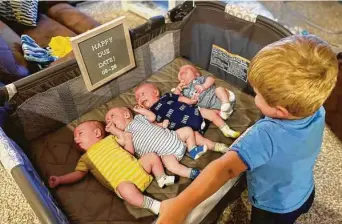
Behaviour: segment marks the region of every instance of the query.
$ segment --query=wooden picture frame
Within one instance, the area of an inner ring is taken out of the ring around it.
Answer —
[[[135,67],[135,63],[131,41],[124,15],[116,19],[79,35],[71,38],[72,45],[74,54],[80,69],[84,81],[88,91],[92,91],[125,73]]]

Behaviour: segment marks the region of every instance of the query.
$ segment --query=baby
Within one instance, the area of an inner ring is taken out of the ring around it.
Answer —
[[[215,80],[214,78],[210,77],[201,76],[200,72],[192,65],[185,65],[180,68],[178,75],[178,79],[180,82],[176,88],[172,90],[173,93],[184,96],[188,99],[188,104],[196,103],[197,106],[202,108],[215,109],[220,110],[220,117],[225,120],[233,113],[233,109],[235,102],[235,97],[234,93],[222,87],[218,87],[216,88],[214,84]]]
[[[155,176],[160,187],[173,184],[175,177],[165,175],[163,167],[159,157],[153,153],[146,154],[138,160],[124,149],[119,146],[115,137],[111,135],[105,137],[105,129],[103,124],[98,121],[87,121],[75,127],[74,134],[74,140],[78,147],[85,152],[79,160],[74,172],[61,176],[51,176],[49,179],[49,185],[53,188],[61,184],[67,184],[76,182],[82,179],[90,171],[98,181],[109,189],[115,192],[118,196],[134,206],[148,209],[155,214],[159,214],[160,202],[142,194],[152,181],[153,177],[148,174],[152,172]]]
[[[134,111],[141,114],[134,116],[129,109],[125,107],[117,107],[108,111],[105,118],[107,124],[106,129],[109,132],[118,137],[118,143],[124,147],[128,151],[133,154],[135,153],[140,157],[152,152],[161,156],[163,164],[165,165],[168,170],[178,175],[192,179],[194,179],[199,175],[200,171],[194,168],[189,168],[179,163],[188,148],[190,158],[197,159],[208,150],[206,145],[196,146],[196,138],[192,129],[188,127],[181,128],[176,131],[172,131],[161,127],[153,123],[156,117],[151,111],[141,108],[135,106]]]
[[[156,115],[156,121],[161,122],[166,119],[170,121],[168,128],[171,130],[176,130],[180,128],[188,126],[192,128],[195,131],[199,131],[202,135],[208,126],[209,121],[213,122],[221,131],[226,137],[237,138],[240,134],[240,133],[229,128],[229,127],[219,115],[213,110],[205,108],[200,108],[193,105],[189,105],[189,99],[183,96],[171,93],[167,93],[160,97],[160,93],[158,89],[154,84],[150,83],[142,84],[135,89],[135,97],[138,105],[144,108],[149,109]],[[194,104],[198,101],[192,101],[192,104]]]

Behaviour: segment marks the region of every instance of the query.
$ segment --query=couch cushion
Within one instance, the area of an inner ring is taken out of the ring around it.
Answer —
[[[35,40],[38,45],[43,48],[47,47],[52,37],[59,36],[64,36],[69,37],[76,36],[76,34],[72,31],[66,27],[45,15],[44,14],[40,14],[39,19],[37,26],[37,27],[24,30],[23,33],[28,35]]]
[[[16,80],[29,74],[28,68],[28,64],[24,57],[22,52],[21,45],[20,37],[12,30],[5,24],[0,21],[0,67],[1,81],[7,84]]]
[[[99,23],[90,17],[80,11],[76,8],[68,4],[64,3],[60,3],[53,6],[48,10],[48,16],[52,18],[67,27],[71,30],[77,34],[79,34],[91,29],[100,25],[100,23]]]
[[[0,37],[0,81],[5,84],[8,84],[13,82],[28,75],[29,73],[28,69],[25,67],[17,63],[14,56],[12,51],[8,45],[5,40]]]

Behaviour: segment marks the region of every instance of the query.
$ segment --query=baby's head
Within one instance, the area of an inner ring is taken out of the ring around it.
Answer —
[[[187,85],[193,81],[195,79],[201,75],[200,73],[194,66],[190,65],[185,65],[181,67],[178,74],[178,78],[179,82],[183,82],[186,86]]]
[[[116,107],[111,109],[106,113],[105,120],[107,124],[111,122],[117,128],[121,130],[125,130],[125,129],[129,123],[130,123],[133,118],[133,114],[129,108],[125,107]]]
[[[99,121],[92,120],[90,121],[86,121],[77,126],[74,131],[74,140],[77,146],[81,149],[85,151],[89,149],[92,145],[96,143],[105,137],[105,132],[104,125]]]
[[[267,46],[260,51],[251,61],[248,76],[248,80],[255,90],[256,94],[255,101],[257,107],[267,116],[275,118],[287,119],[307,117],[313,114],[319,109],[330,94],[336,83],[338,68],[338,62],[335,55],[327,43],[312,35],[306,36],[290,36]]]
[[[139,85],[135,90],[135,98],[139,106],[140,106],[147,109],[151,108],[160,98],[160,92],[156,85],[155,85],[151,83],[146,83]]]

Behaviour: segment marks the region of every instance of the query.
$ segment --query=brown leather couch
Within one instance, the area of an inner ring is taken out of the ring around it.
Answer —
[[[33,38],[36,42],[36,43],[42,47],[47,47],[52,37],[59,36],[68,36],[70,37],[75,36],[100,25],[99,23],[90,17],[83,13],[73,6],[66,2],[39,1],[39,7],[38,18],[36,27],[31,27],[20,25],[20,24],[3,20],[0,20],[0,36],[7,44],[14,57],[17,68],[20,67],[20,71],[24,73],[31,74],[36,72],[39,70],[38,66],[25,60],[21,47],[20,35],[26,34]],[[0,81],[7,84],[12,82],[22,77],[5,74],[1,74],[4,69],[3,67],[0,71]],[[73,57],[72,52],[69,55],[56,61],[48,66],[53,66],[66,60]],[[4,62],[1,66],[3,66]]]

